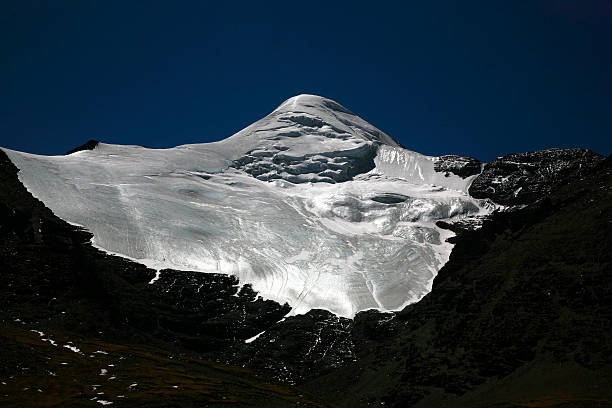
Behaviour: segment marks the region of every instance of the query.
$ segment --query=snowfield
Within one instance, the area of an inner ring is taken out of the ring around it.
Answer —
[[[234,135],[219,142],[179,146],[171,149],[149,149],[141,147],[100,144],[93,150],[82,151],[66,156],[40,156],[3,149],[20,170],[19,177],[28,190],[62,219],[84,227],[94,234],[93,242],[98,248],[140,261],[159,270],[166,268],[237,275],[242,283],[250,283],[263,297],[292,305],[294,315],[319,307],[349,318],[364,309],[396,310],[420,299],[430,290],[434,276],[449,258],[452,245],[444,241],[453,233],[437,228],[434,222],[487,213],[490,209],[466,193],[473,176],[465,178],[434,171],[434,159],[402,148],[390,137],[329,99],[301,94],[284,102],[271,114]]]

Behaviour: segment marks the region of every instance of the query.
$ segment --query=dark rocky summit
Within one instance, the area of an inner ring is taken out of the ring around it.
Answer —
[[[550,193],[555,188],[571,179],[589,173],[604,157],[591,151],[583,149],[550,149],[540,151],[506,155],[495,159],[485,165],[481,174],[474,180],[469,189],[469,194],[476,198],[488,198],[499,204],[506,205],[522,205],[534,202]]]

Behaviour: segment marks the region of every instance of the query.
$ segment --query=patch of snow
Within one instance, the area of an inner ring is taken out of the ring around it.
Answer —
[[[150,284],[152,284],[156,282],[161,276],[161,270],[156,270],[156,274],[155,275],[151,280],[149,283]]]
[[[56,346],[57,348],[57,344],[54,340],[46,338],[42,338],[44,339],[41,339],[41,341],[48,342],[53,346]]]
[[[256,335],[250,338],[245,340],[244,343],[250,343],[254,341],[263,334],[266,332],[264,330]]]
[[[81,353],[81,350],[73,345],[66,344],[62,346],[76,353]]]

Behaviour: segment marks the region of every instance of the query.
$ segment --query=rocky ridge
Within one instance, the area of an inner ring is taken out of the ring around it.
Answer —
[[[488,198],[499,204],[509,206],[529,204],[547,195],[557,187],[567,181],[590,172],[604,157],[591,151],[583,149],[549,149],[540,151],[505,155],[485,164],[482,173],[474,179],[469,189],[469,194],[476,198]]]

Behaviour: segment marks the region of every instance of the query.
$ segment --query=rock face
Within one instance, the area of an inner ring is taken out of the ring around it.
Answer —
[[[434,164],[434,169],[438,172],[444,172],[447,177],[452,173],[459,176],[462,178],[466,178],[480,173],[482,169],[482,162],[472,157],[468,157],[453,155],[446,155],[436,158]]]
[[[474,180],[469,189],[470,195],[476,198],[488,198],[499,204],[506,205],[518,205],[531,203],[547,195],[556,187],[569,179],[587,173],[596,165],[604,159],[602,155],[583,149],[550,149],[540,151],[516,154],[512,154],[497,158],[485,165],[482,173]]]
[[[303,315],[291,316],[272,326],[267,330],[246,343],[235,345],[221,352],[210,353],[210,358],[230,364],[246,366],[267,374],[278,380],[291,384],[303,383],[308,380],[312,380],[337,368],[355,359],[353,341],[351,332],[352,320],[336,316],[328,311],[318,310],[313,310]]]

